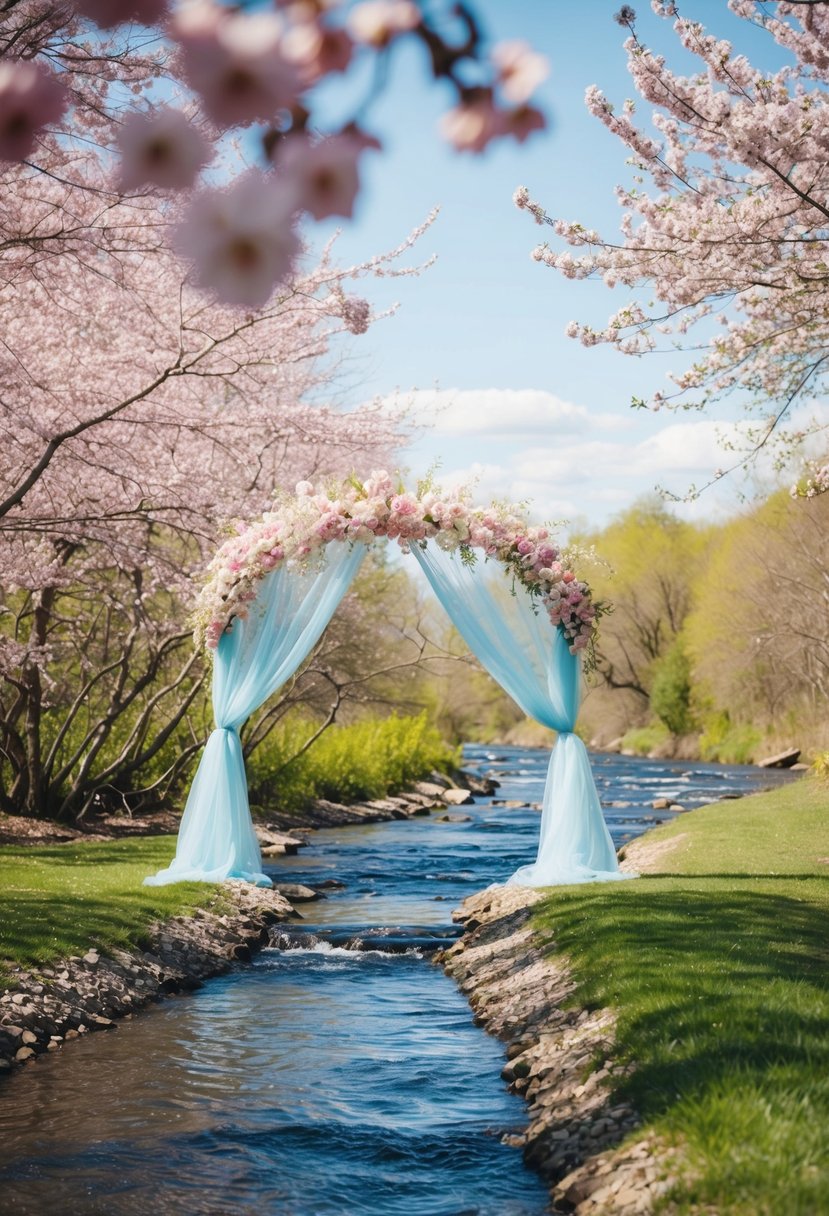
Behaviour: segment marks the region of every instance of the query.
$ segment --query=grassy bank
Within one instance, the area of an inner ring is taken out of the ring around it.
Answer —
[[[161,887],[142,887],[142,878],[168,864],[175,847],[172,836],[132,837],[114,842],[74,843],[45,846],[0,846],[0,986],[10,963],[30,967],[87,950],[93,944],[103,948],[140,943],[152,921],[186,912],[211,900],[216,889],[208,884],[187,883]]]
[[[809,779],[773,792],[700,809],[655,830],[647,839],[658,873],[625,884],[562,890],[540,905],[538,924],[572,960],[579,983],[578,1002],[594,1007],[613,1006],[618,1012],[618,1054],[636,1066],[623,1088],[650,1126],[683,1146],[690,1169],[672,1203],[679,1214],[701,1211],[748,1216],[816,1216],[829,1210],[829,921],[829,787]]]
[[[139,943],[152,921],[187,912],[213,898],[216,889],[208,884],[187,883],[158,888],[142,887],[143,878],[168,864],[176,846],[171,836],[149,836],[108,842],[0,846],[0,985],[11,964],[30,967],[87,950],[92,944],[105,948]],[[380,797],[404,786],[435,769],[458,763],[458,753],[444,743],[422,714],[414,718],[373,719],[329,729],[305,751],[301,750],[315,728],[304,721],[288,722],[255,752],[249,768],[252,789],[267,814],[269,805],[298,810],[320,796],[344,802]]]

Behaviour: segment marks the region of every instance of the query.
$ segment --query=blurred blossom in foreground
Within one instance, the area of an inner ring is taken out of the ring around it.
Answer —
[[[252,308],[263,307],[277,283],[288,276],[300,247],[293,220],[293,196],[273,176],[252,170],[226,188],[201,190],[190,200],[176,229],[175,246],[191,262],[197,283],[214,291],[225,302]]]
[[[0,62],[0,160],[19,161],[29,156],[35,146],[37,135],[43,128],[59,119],[67,107],[67,93],[55,74],[42,66],[23,61]]]
[[[192,185],[200,170],[212,158],[213,150],[211,144],[183,112],[169,107],[162,107],[146,113],[134,111],[126,116],[116,138],[121,155],[120,176],[121,190],[130,191],[145,185],[152,185],[164,189],[182,189]]]

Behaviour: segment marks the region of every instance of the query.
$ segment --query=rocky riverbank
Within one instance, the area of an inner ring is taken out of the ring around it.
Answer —
[[[586,1011],[571,1003],[575,986],[563,959],[549,956],[531,925],[532,905],[542,898],[541,892],[519,887],[493,887],[466,900],[454,917],[465,925],[462,938],[437,958],[471,1002],[476,1022],[507,1043],[507,1063],[501,1075],[528,1102],[528,1127],[515,1143],[523,1146],[526,1160],[551,1185],[552,1211],[580,1216],[638,1216],[652,1211],[655,1203],[671,1189],[675,1169],[669,1147],[636,1132],[639,1121],[635,1110],[612,1097],[613,1082],[625,1072],[613,1059],[614,1019],[610,1010]]]
[[[67,1042],[89,1032],[114,1029],[119,1019],[129,1017],[146,1005],[171,994],[193,990],[207,978],[224,973],[237,963],[249,960],[257,949],[268,943],[270,927],[295,913],[291,903],[277,890],[253,887],[244,882],[228,882],[218,887],[211,905],[152,927],[147,949],[113,950],[107,956],[92,948],[87,953],[13,975],[12,983],[0,996],[0,1074],[34,1060],[40,1053],[57,1051]]]
[[[322,898],[323,891],[288,883],[270,890],[230,881],[219,887],[210,906],[152,927],[147,950],[117,950],[104,955],[96,949],[40,967],[12,972],[12,982],[0,996],[0,1074],[91,1031],[115,1028],[117,1021],[170,994],[191,990],[208,978],[222,973],[268,943],[270,927],[296,914],[293,903]],[[491,793],[496,783],[467,774],[432,774],[429,780],[416,783],[412,789],[384,799],[348,804],[319,800],[300,815],[274,812],[256,826],[264,857],[294,853],[308,842],[303,834],[319,828],[411,818],[442,810],[449,817],[450,809],[472,801],[474,793]],[[149,826],[142,821],[128,820],[122,833],[92,833],[40,824],[50,844],[80,839],[108,839],[112,834],[133,835]],[[34,832],[15,831],[17,824],[5,816],[7,834],[18,843],[44,843]]]

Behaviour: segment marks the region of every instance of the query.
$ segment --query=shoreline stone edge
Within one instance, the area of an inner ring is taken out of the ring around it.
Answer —
[[[650,1212],[667,1197],[677,1178],[675,1151],[651,1134],[635,1134],[640,1122],[635,1109],[612,1098],[611,1083],[625,1074],[626,1068],[613,1061],[614,1017],[611,1010],[588,1011],[571,1002],[576,987],[563,956],[551,956],[532,928],[532,908],[544,895],[539,890],[517,887],[493,887],[469,897],[452,916],[464,926],[462,938],[434,958],[469,1000],[476,1023],[506,1043],[507,1062],[501,1076],[528,1103],[526,1132],[505,1137],[506,1142],[523,1149],[524,1159],[551,1188],[551,1212],[581,1216],[641,1216]]]
[[[0,996],[0,1079],[17,1065],[29,1063],[42,1053],[57,1051],[66,1042],[93,1031],[112,1030],[120,1020],[169,995],[192,991],[208,978],[225,973],[237,964],[250,961],[256,951],[270,942],[270,927],[296,914],[292,904],[275,889],[254,887],[242,881],[229,881],[218,886],[214,899],[206,906],[149,927],[149,948],[111,949],[105,954],[92,947],[87,953],[13,974],[12,983]]]

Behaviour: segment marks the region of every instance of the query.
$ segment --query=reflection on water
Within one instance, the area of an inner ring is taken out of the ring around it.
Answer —
[[[502,1047],[473,1025],[466,1001],[426,956],[434,938],[449,932],[450,909],[471,891],[503,878],[533,857],[539,814],[530,807],[509,808],[484,801],[462,809],[472,817],[462,824],[420,819],[314,833],[311,849],[270,866],[274,878],[314,883],[334,876],[347,886],[318,904],[305,906],[306,918],[288,950],[266,950],[252,967],[211,982],[194,995],[173,1000],[112,1032],[85,1039],[16,1073],[0,1089],[0,1213],[120,1216],[229,1214],[433,1216],[537,1216],[547,1210],[544,1188],[500,1137],[523,1120],[522,1104],[499,1081]],[[784,777],[749,770],[595,757],[596,775],[603,801],[628,804],[605,811],[616,843],[668,814],[650,809],[655,795],[680,799],[685,807]],[[482,749],[468,749],[468,761],[500,773],[496,800],[538,802],[548,757],[541,751],[504,749],[490,762]],[[373,948],[359,954],[341,947],[356,936]]]

